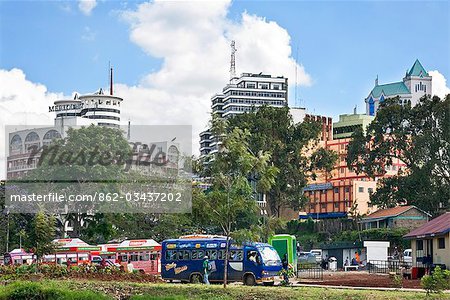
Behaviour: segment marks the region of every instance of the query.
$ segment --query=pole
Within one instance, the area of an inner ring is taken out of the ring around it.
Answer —
[[[9,237],[10,233],[9,218],[10,218],[9,211],[7,211],[7,225],[6,242],[6,253],[9,253]]]

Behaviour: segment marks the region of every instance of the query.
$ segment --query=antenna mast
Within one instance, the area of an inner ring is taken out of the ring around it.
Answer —
[[[110,94],[112,97],[113,93],[113,69],[110,64]]]
[[[235,46],[235,40],[232,40],[231,43],[231,53],[230,70],[230,80],[231,80],[236,77],[235,62],[235,53],[237,50]]]

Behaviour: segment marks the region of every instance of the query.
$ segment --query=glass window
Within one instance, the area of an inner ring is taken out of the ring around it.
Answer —
[[[139,257],[138,253],[131,253],[130,258],[131,261],[139,261]]]
[[[220,260],[224,260],[225,258],[225,256],[226,250],[219,250],[218,255],[218,259]]]
[[[368,188],[368,192],[369,194],[373,194],[373,188]]]
[[[197,259],[201,259],[200,260],[204,258],[205,254],[205,251],[203,250],[198,250],[197,255]]]
[[[142,261],[148,261],[149,259],[149,253],[143,252],[145,253],[140,253],[139,260]]]
[[[445,238],[439,238],[438,241],[438,248],[441,249],[445,249]]]
[[[416,250],[423,250],[423,240],[416,240]]]
[[[358,190],[359,193],[363,193],[364,191],[364,187],[359,187]]]
[[[211,260],[217,260],[218,256],[217,250],[207,250],[207,255],[210,261]]]
[[[334,193],[339,193],[339,188],[335,187],[337,188],[334,188]]]
[[[345,187],[345,191],[347,194],[350,190],[350,188],[349,187]]]
[[[339,208],[339,204],[337,201],[335,204],[334,202],[334,207],[337,208]]]
[[[198,256],[198,251],[196,250],[192,250],[191,256],[192,260],[196,260]]]
[[[324,209],[326,208],[326,204],[324,202],[322,205],[321,203],[321,208]]]
[[[186,250],[185,249],[183,256],[183,260],[190,260],[190,251]]]
[[[233,261],[242,261],[243,259],[243,251],[241,250],[231,250],[230,253],[230,260]]]

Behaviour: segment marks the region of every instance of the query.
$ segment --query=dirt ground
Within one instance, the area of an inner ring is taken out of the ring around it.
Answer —
[[[347,272],[323,272],[323,280],[300,279],[298,282],[301,283],[308,283],[322,285],[344,286],[373,287],[399,287],[394,285],[393,280],[388,274],[370,274],[365,271],[351,271]],[[414,280],[407,279],[403,279],[403,288],[422,288],[420,284],[420,279]]]

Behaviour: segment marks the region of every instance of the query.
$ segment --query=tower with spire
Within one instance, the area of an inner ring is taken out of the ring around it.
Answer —
[[[432,93],[432,78],[417,58],[412,67],[408,70],[406,72],[405,76],[402,81],[380,85],[378,82],[378,74],[375,81],[375,85],[368,96],[365,100],[366,104],[366,114],[373,116],[375,115],[380,103],[384,101],[385,99],[400,96],[400,104],[405,104],[410,102],[412,106],[416,105],[422,96]]]

